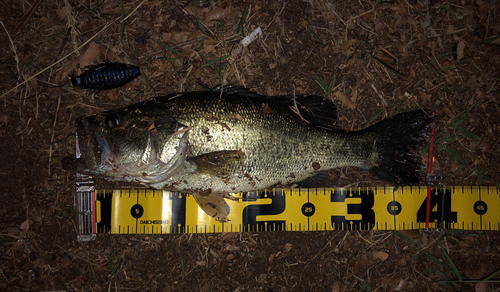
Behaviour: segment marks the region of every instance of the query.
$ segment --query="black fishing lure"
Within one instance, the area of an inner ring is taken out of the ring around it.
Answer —
[[[139,67],[132,65],[120,63],[106,63],[104,64],[94,65],[86,67],[80,75],[73,74],[71,77],[72,84],[76,87],[86,89],[97,90],[106,90],[120,87],[128,83],[138,77],[141,73]]]

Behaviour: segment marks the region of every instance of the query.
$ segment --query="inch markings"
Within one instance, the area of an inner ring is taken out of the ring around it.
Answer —
[[[425,228],[427,197],[427,187],[400,187],[395,190],[390,187],[369,187],[363,188],[275,189],[235,194],[240,202],[228,201],[230,222],[223,224],[206,215],[198,206],[192,196],[158,190],[96,190],[94,196],[77,192],[77,200],[91,200],[86,205],[95,206],[95,216],[88,216],[84,219],[94,218],[92,228],[80,228],[80,234],[99,233],[126,234],[202,233],[233,232],[348,230],[397,230]],[[494,210],[500,210],[500,190],[496,187],[468,187],[433,188],[430,197],[430,228],[466,229],[475,230],[500,230],[500,213]]]

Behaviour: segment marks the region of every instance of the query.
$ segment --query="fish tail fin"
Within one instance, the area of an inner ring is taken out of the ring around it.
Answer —
[[[376,147],[378,154],[378,158],[369,170],[372,174],[377,176],[396,185],[417,185],[422,183],[425,175],[425,170],[420,157],[417,153],[413,153],[423,142],[428,135],[432,118],[426,110],[415,110],[408,112],[395,115],[376,124],[366,130],[376,134]]]

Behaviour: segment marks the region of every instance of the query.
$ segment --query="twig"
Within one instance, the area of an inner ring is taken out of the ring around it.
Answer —
[[[57,60],[57,56],[61,55],[66,44],[70,33],[71,33],[72,29],[72,27],[69,27],[69,28],[61,44],[60,48],[56,57],[53,62],[56,62]]]
[[[344,20],[342,18],[337,12],[334,8],[333,5],[327,5],[327,6],[330,10],[344,25],[345,26],[347,27],[347,22]]]
[[[301,118],[301,120],[309,124],[310,122],[305,119],[305,117],[304,119],[300,113],[300,109],[299,111],[296,101],[295,88],[295,84],[293,87],[293,98],[294,106],[289,106],[290,109]]]
[[[20,30],[24,28],[29,21],[33,16],[34,13],[36,9],[42,1],[43,0],[37,0],[37,2],[35,3],[27,14],[22,23],[16,30],[14,34],[17,35]]]
[[[29,119],[27,124],[33,128],[41,134],[42,134],[42,137],[45,142],[50,145],[52,144],[52,140],[50,139],[49,139],[48,135],[44,129],[43,129],[34,115],[29,112],[27,114],[29,115]]]
[[[270,23],[265,26],[263,26],[262,30],[264,31],[271,26],[271,25],[283,11],[285,9],[287,2],[284,2],[280,10],[275,14],[273,18],[270,22]]]
[[[48,170],[48,174],[49,178],[51,176],[50,167],[51,162],[52,146],[54,138],[55,132],[55,128],[56,126],[58,113],[60,106],[61,97],[59,95],[58,103],[54,119],[54,122],[52,131],[52,135],[50,143],[51,143],[49,149],[49,161]]]
[[[388,105],[386,101],[383,97],[379,92],[375,86],[374,84],[371,84],[372,89],[374,90],[381,99],[382,101],[382,105],[383,103],[384,107],[388,107],[386,106]]]
[[[11,46],[11,50],[12,50],[14,54],[14,58],[16,62],[16,65],[18,73],[18,76],[20,79],[21,75],[19,65],[19,59],[17,55],[17,50],[15,45],[9,33],[2,20],[0,18],[0,23],[3,27],[9,39]]]
[[[88,261],[90,260],[85,259],[82,257],[70,251],[63,248],[58,244],[56,245],[62,250],[73,256],[86,262],[95,266],[99,266],[101,265]]]

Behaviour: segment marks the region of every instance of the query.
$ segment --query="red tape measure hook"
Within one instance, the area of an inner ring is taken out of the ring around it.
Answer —
[[[428,174],[430,175],[432,172],[432,167],[434,156],[434,147],[435,139],[436,121],[435,123],[436,116],[436,112],[433,112],[433,125],[431,141],[430,147],[429,160],[429,167]],[[426,211],[426,228],[429,228],[430,214],[431,192],[431,188],[432,187],[428,186],[427,200]]]

